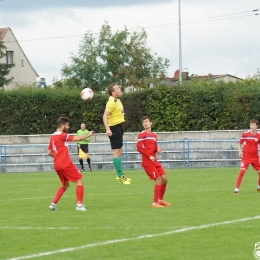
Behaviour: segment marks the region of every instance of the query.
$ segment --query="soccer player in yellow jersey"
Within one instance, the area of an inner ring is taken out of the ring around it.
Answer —
[[[103,116],[103,122],[106,129],[106,135],[109,137],[112,150],[113,150],[113,163],[117,173],[116,179],[120,182],[126,185],[131,184],[131,179],[127,178],[124,174],[123,175],[121,158],[123,142],[123,134],[124,132],[122,124],[125,121],[124,116],[124,109],[120,99],[122,92],[119,86],[115,83],[108,86],[107,90],[110,96],[107,103]]]

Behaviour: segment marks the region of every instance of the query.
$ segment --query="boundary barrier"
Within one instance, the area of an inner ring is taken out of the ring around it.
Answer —
[[[164,168],[175,168],[218,167],[230,167],[239,166],[239,161],[237,149],[234,148],[237,146],[238,139],[224,140],[191,140],[187,137],[182,140],[158,141],[158,146],[162,148],[162,153],[157,156],[159,161],[163,164]],[[47,155],[47,144],[42,144],[10,145],[0,144],[0,172],[23,172],[46,171],[53,171],[53,159]],[[93,170],[99,170],[114,169],[112,162],[112,153],[109,141],[102,143],[90,143],[89,146],[91,162]],[[122,156],[122,161],[124,169],[141,169],[141,156],[136,150],[136,143],[124,141]],[[77,154],[77,146],[73,143],[69,143],[69,151],[72,161],[79,166]]]

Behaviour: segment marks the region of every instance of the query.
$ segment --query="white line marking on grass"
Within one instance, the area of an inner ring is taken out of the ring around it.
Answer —
[[[75,227],[76,228],[70,227],[18,227],[12,226],[14,227],[8,226],[2,226],[4,227],[0,227],[0,229],[8,229],[25,230],[69,230],[82,229],[80,230],[84,229],[88,229],[83,227],[79,228]]]
[[[257,216],[240,219],[227,221],[209,224],[206,224],[198,226],[187,227],[162,233],[156,234],[152,234],[142,235],[137,237],[131,238],[127,238],[111,240],[89,244],[77,247],[66,248],[58,250],[29,255],[25,256],[21,256],[13,258],[6,260],[18,260],[27,259],[45,256],[50,255],[78,250],[88,248],[118,243],[130,241],[156,237],[169,235],[177,233],[180,233],[188,231],[195,230],[203,229],[213,227],[230,224],[260,219],[260,215]]]
[[[0,201],[8,201],[25,200],[32,200],[47,199],[51,199],[53,198],[53,194],[52,196],[37,197],[21,198],[0,199]],[[129,193],[125,194],[117,193],[110,194],[104,193],[99,193],[97,194],[93,193],[89,193],[88,195],[89,197],[102,196],[118,196],[116,195],[125,196],[129,196]],[[180,190],[175,190],[171,191],[169,191],[167,192],[173,194],[176,193],[186,193],[186,191]],[[192,190],[192,192],[212,192],[212,190]],[[133,193],[132,191],[131,195],[134,195],[147,194],[147,192],[141,192]],[[63,195],[62,198],[70,198],[76,196],[74,195]],[[252,189],[244,189],[244,191],[247,191]],[[232,191],[229,193],[231,194],[234,192]],[[220,190],[216,190],[214,191],[218,191]],[[151,194],[154,192],[150,192]]]
[[[0,199],[0,201],[9,201],[24,200],[34,200],[43,199],[47,199],[51,198],[52,200],[53,196],[46,196],[44,197],[37,197],[23,198],[16,198],[4,199]],[[68,196],[64,195],[66,196],[62,196],[65,197],[70,197]]]
[[[37,197],[21,198],[16,198],[4,199],[0,199],[0,201],[8,201],[25,200],[32,200],[47,199],[51,199],[53,198],[53,194],[52,196]],[[88,194],[88,196],[113,196],[120,195],[120,196],[124,195],[124,194],[118,193],[119,194],[112,193],[114,194],[108,194],[104,193],[102,194]],[[74,195],[63,195],[62,198],[70,198],[76,196]],[[145,194],[144,192],[142,193],[131,193],[132,195],[137,194]],[[129,196],[129,194],[125,194],[126,195],[124,196]]]
[[[89,227],[30,227],[26,226],[24,227],[6,226],[0,226],[0,230],[3,229],[21,230],[76,230],[89,229]],[[95,227],[95,229],[113,229],[115,228],[111,226],[106,226],[102,227]],[[125,227],[125,229],[130,229],[130,227]]]
[[[88,230],[91,228],[87,227],[31,227],[27,226],[23,227],[9,226],[0,226],[0,230],[3,229],[20,230],[80,230],[85,229],[83,230]],[[116,227],[110,226],[102,226],[100,227],[95,227],[95,229],[102,229],[106,230],[109,229],[113,229]],[[130,229],[130,227],[125,227],[125,229]],[[177,226],[175,227],[171,227],[174,228],[180,228]],[[161,225],[160,227],[162,227]]]

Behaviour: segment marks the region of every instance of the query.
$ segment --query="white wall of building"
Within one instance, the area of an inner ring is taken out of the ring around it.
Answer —
[[[9,28],[3,40],[3,43],[6,48],[6,51],[12,51],[13,53],[13,62],[15,65],[11,70],[7,78],[13,77],[14,78],[12,82],[6,86],[4,86],[4,89],[7,90],[13,89],[19,87],[17,86],[26,85],[31,85],[36,83],[36,79],[38,75],[31,65],[25,54],[16,39],[14,35],[10,29]],[[1,64],[2,63],[6,63],[6,57],[4,57],[0,59]]]

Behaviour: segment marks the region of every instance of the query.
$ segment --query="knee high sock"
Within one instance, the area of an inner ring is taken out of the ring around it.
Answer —
[[[122,168],[121,157],[113,157],[113,163],[116,170],[117,176],[120,178],[123,174]]]
[[[154,197],[153,202],[156,203],[158,202],[160,195],[161,189],[161,185],[155,184],[154,187]]]
[[[242,181],[243,175],[244,177],[245,169],[240,169],[239,173],[236,180],[236,188],[239,188]]]
[[[84,168],[83,164],[83,160],[81,159],[80,158],[79,162],[82,168]]]
[[[165,192],[166,190],[166,185],[168,184],[162,184],[161,187],[159,199],[161,201],[163,201]]]
[[[53,204],[54,202],[55,204],[59,201],[63,194],[66,190],[67,189],[63,186],[61,186],[57,191],[53,200]]]
[[[84,195],[84,186],[80,185],[77,185],[76,188],[76,194],[77,204],[82,204],[83,199]]]
[[[91,169],[90,160],[90,158],[87,158],[87,162],[90,169]]]
[[[258,177],[259,175],[258,182],[259,187],[260,185],[260,172],[258,172]]]

